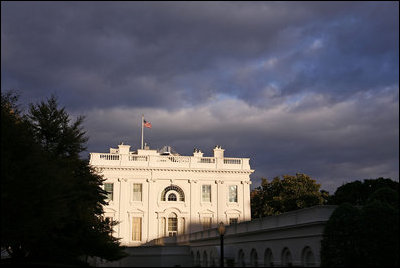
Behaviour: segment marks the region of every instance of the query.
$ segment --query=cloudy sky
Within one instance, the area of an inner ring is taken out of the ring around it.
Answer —
[[[232,157],[249,157],[255,172],[252,176],[252,187],[259,186],[261,177],[271,178],[285,174],[305,173],[321,184],[321,188],[332,193],[345,182],[381,177],[399,178],[399,9],[398,2],[39,2],[7,2],[1,1],[1,91],[15,89],[20,93],[22,106],[42,100],[54,93],[70,114],[87,116],[84,125],[89,137],[88,152],[105,152],[123,142],[136,148],[140,147],[140,127],[141,113],[153,125],[153,129],[145,129],[145,139],[154,149],[169,145],[182,155],[191,155],[194,147],[202,149],[206,156],[212,156],[212,149],[217,144],[226,149],[225,155]]]

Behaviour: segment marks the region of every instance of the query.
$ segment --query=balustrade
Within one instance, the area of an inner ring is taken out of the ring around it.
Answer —
[[[109,154],[100,154],[100,159],[105,160],[119,160],[119,155]]]
[[[224,164],[241,164],[241,159],[233,158],[224,158]]]
[[[120,165],[137,166],[168,167],[195,168],[227,169],[250,169],[248,158],[228,158],[218,159],[214,157],[205,157],[183,156],[176,156],[170,155],[166,156],[158,155],[135,155],[131,154],[127,155],[107,153],[90,153],[90,163],[93,165],[114,165],[118,160]]]
[[[129,161],[148,161],[148,156],[136,155],[130,155],[129,157]]]

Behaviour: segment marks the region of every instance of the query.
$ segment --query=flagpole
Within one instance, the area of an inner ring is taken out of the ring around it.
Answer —
[[[142,113],[141,128],[141,148],[143,151],[143,128],[144,116]]]

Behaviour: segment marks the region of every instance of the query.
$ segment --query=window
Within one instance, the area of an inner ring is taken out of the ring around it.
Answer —
[[[273,255],[271,249],[267,248],[264,254],[264,266],[267,267],[273,267]]]
[[[142,201],[142,184],[134,183],[133,186],[133,201]]]
[[[210,217],[203,217],[202,220],[203,230],[210,229],[211,227],[212,222],[212,218]]]
[[[252,249],[251,253],[250,254],[250,259],[251,267],[258,267],[258,257],[256,249]]]
[[[203,258],[202,267],[208,267],[208,258],[207,253],[205,250],[203,253]]]
[[[211,185],[202,185],[202,201],[205,202],[211,202]]]
[[[229,188],[229,202],[237,202],[237,185],[230,185]]]
[[[113,218],[111,217],[105,217],[105,219],[104,219],[106,224],[108,225],[110,231],[109,235],[110,233],[110,236],[112,236],[113,228],[112,230],[113,224]]]
[[[168,236],[176,236],[177,234],[178,221],[177,216],[175,213],[171,213],[168,218]]]
[[[177,198],[175,194],[174,193],[170,193],[172,194],[169,194],[168,199],[168,201],[177,201]]]
[[[105,183],[104,185],[104,189],[107,193],[107,199],[108,201],[112,201],[113,199],[113,183]]]
[[[229,220],[229,224],[232,225],[233,224],[237,224],[238,222],[238,218],[230,218]]]
[[[302,262],[304,267],[311,267],[315,266],[315,258],[313,253],[310,247],[309,248],[308,246],[303,249],[302,258]]]
[[[142,227],[142,218],[140,217],[133,217],[132,222],[132,240],[135,241],[141,241]]]
[[[112,226],[113,218],[111,217],[105,217],[105,221],[111,228]]]
[[[167,196],[169,196],[168,194],[171,190],[176,192],[177,193],[179,197],[179,201],[185,201],[185,198],[183,190],[179,187],[175,185],[171,185],[171,186],[166,187],[161,194],[161,201],[165,201],[169,199],[168,198]]]
[[[238,266],[241,267],[245,267],[245,255],[242,249],[240,249],[238,255]]]
[[[291,253],[288,248],[284,248],[282,252],[282,258],[281,262],[283,266],[292,266],[292,258]]]

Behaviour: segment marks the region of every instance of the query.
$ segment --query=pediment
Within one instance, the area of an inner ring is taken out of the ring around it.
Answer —
[[[211,213],[211,215],[215,214],[215,212],[209,209],[205,209],[203,210],[198,212],[199,215],[203,215],[206,214],[210,215]]]

